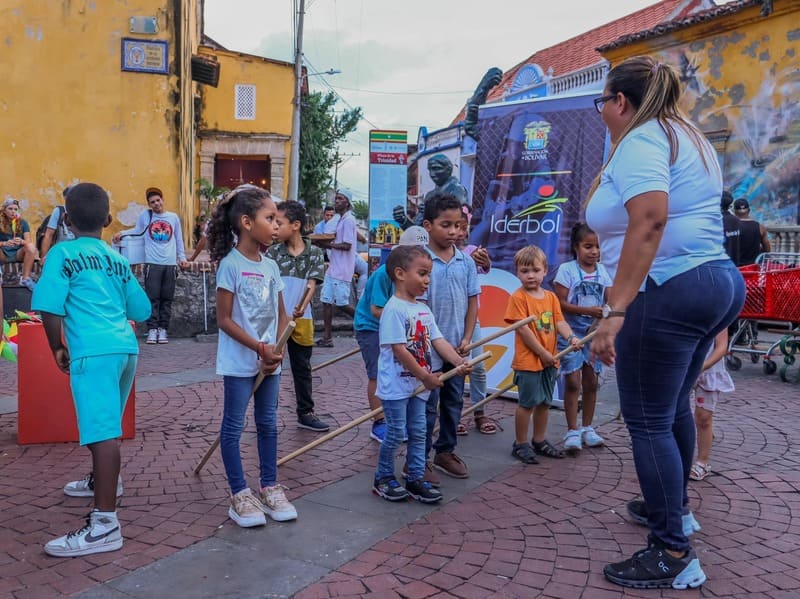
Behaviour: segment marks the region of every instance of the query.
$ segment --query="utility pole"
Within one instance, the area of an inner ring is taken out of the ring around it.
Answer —
[[[359,153],[352,153],[340,154],[337,148],[334,160],[334,180],[333,189],[335,194],[338,188],[338,166],[346,161],[347,158],[356,157],[362,155]]]
[[[297,36],[295,42],[295,86],[293,114],[290,149],[290,175],[288,193],[288,200],[299,200],[299,185],[300,169],[299,160],[301,121],[302,68],[303,58],[302,49],[305,0],[299,0],[299,8],[297,16]]]

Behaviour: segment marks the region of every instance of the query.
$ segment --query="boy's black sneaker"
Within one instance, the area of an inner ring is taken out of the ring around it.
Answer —
[[[408,491],[400,485],[398,481],[393,477],[388,477],[381,479],[375,479],[373,486],[373,493],[389,501],[404,501],[409,495]]]
[[[690,548],[682,558],[676,558],[672,556],[657,542],[650,540],[649,546],[645,549],[637,552],[629,559],[618,563],[609,564],[604,567],[604,574],[609,581],[626,587],[643,589],[670,588],[681,590],[700,587],[706,580],[706,576],[701,567],[696,553]]]
[[[429,482],[422,480],[416,481],[408,481],[406,485],[406,489],[409,495],[414,499],[422,503],[435,503],[441,501],[443,497],[442,493],[433,487]]]
[[[330,426],[319,419],[313,412],[311,412],[298,416],[298,427],[303,428],[317,432],[326,432],[330,430]]]

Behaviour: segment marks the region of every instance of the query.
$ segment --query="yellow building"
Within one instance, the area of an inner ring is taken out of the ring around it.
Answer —
[[[202,0],[117,0],[110,2],[82,0],[7,0],[0,4],[0,34],[4,80],[0,90],[0,199],[11,197],[20,200],[24,216],[34,228],[61,200],[62,188],[78,181],[95,181],[110,192],[114,222],[109,232],[130,227],[145,204],[144,190],[151,185],[163,189],[167,208],[179,214],[188,238],[198,209],[196,180],[202,176],[213,182],[215,164],[238,157],[245,161],[259,160],[266,164],[265,176],[257,181],[282,196],[285,186],[293,91],[292,65],[201,46]],[[221,67],[218,88],[192,81],[192,59],[215,56]]]
[[[598,50],[614,65],[629,56],[644,54],[653,55],[678,68],[684,85],[683,108],[717,147],[723,167],[725,185],[735,196],[748,199],[756,218],[769,225],[792,225],[800,223],[800,25],[800,0],[776,0],[768,3],[752,0],[740,0],[644,31],[625,36]]]

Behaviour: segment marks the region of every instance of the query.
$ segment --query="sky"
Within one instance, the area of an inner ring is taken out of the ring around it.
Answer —
[[[365,119],[340,147],[341,155],[348,155],[338,171],[338,184],[352,190],[355,200],[368,200],[368,133],[370,129],[407,129],[410,143],[415,143],[420,125],[430,131],[449,126],[488,68],[496,66],[506,71],[531,54],[650,5],[654,0],[606,0],[600,3],[577,0],[546,2],[539,0],[493,0],[482,4],[472,0],[307,0],[302,49],[308,73],[341,70],[341,74],[308,76],[311,91],[335,90],[342,98],[337,108],[362,107]],[[293,0],[205,0],[205,33],[228,49],[293,62]]]

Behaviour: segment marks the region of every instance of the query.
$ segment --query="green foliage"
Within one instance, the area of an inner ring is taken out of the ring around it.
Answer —
[[[369,215],[369,206],[368,202],[364,201],[354,201],[352,205],[352,210],[356,219],[360,220],[364,220],[368,219]]]
[[[314,92],[304,97],[301,108],[300,168],[299,197],[304,199],[308,208],[319,208],[324,201],[325,195],[332,183],[332,172],[335,162],[337,145],[355,130],[362,116],[361,108],[347,110],[337,115],[334,111],[338,97],[333,93]]]

